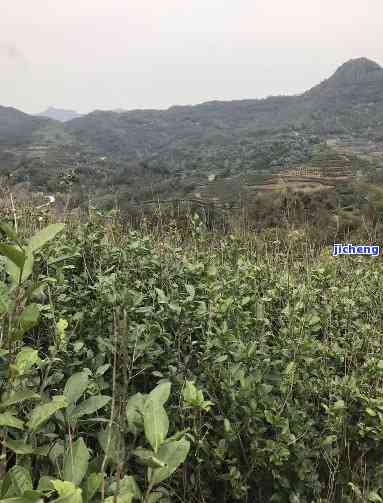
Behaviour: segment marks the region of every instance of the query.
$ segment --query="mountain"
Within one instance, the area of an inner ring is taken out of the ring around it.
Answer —
[[[51,107],[37,119],[13,110],[18,118],[13,120],[3,113],[0,119],[0,125],[7,133],[8,138],[25,138],[25,132],[48,126],[46,122],[40,122],[44,116],[64,123],[62,130],[76,142],[93,148],[99,153],[126,159],[143,159],[154,157],[177,157],[180,150],[235,144],[241,141],[250,141],[267,131],[271,134],[281,130],[302,131],[318,134],[362,133],[368,128],[381,131],[383,127],[383,67],[368,59],[360,58],[351,60],[341,66],[331,77],[301,95],[273,97],[259,100],[213,101],[194,106],[174,106],[166,110],[98,111],[82,116],[76,112]],[[7,120],[12,122],[12,130],[7,129]],[[24,133],[19,134],[17,124]]]
[[[382,93],[383,73],[383,68],[375,62],[366,58],[360,58],[351,60],[339,67],[335,73],[331,77],[312,89],[307,94],[312,96],[319,95],[325,95],[329,96],[341,93],[349,93],[351,88],[359,89],[361,97],[368,92],[370,88],[375,88]]]
[[[18,145],[3,155],[0,147],[0,171],[5,164],[15,169],[22,164],[19,179],[23,181],[30,172],[33,158],[34,180],[38,174],[40,186],[47,180],[46,166],[50,166],[49,183],[54,187],[56,175],[74,167],[83,173],[85,184],[100,184],[99,176],[103,173],[111,173],[113,183],[129,184],[131,178],[158,185],[158,177],[182,177],[205,176],[210,173],[223,173],[227,176],[240,173],[268,173],[273,166],[290,167],[309,160],[315,142],[333,135],[372,139],[383,139],[383,68],[365,57],[348,61],[329,78],[301,95],[230,101],[213,101],[194,106],[173,106],[167,110],[97,111],[62,122],[63,115],[52,113],[59,120],[30,116],[14,109],[0,107],[0,146]]]
[[[198,151],[209,151],[235,146],[242,142],[255,143],[255,138],[267,131],[270,136],[281,130],[298,131],[314,134],[364,134],[366,130],[383,131],[383,69],[375,62],[362,58],[347,62],[338,69],[332,77],[305,93],[297,96],[275,97],[259,100],[240,100],[228,102],[214,101],[195,106],[176,106],[164,111],[146,110],[130,111],[117,113],[97,111],[66,123],[65,127],[79,142],[91,145],[102,153],[126,159],[160,159],[164,162],[182,158],[187,160],[192,149],[198,158]]]
[[[50,120],[46,118],[32,116],[11,107],[6,107],[0,106],[0,145],[19,145],[28,144],[32,142],[36,133],[46,127],[50,125]]]
[[[69,110],[52,107],[50,107],[46,110],[36,115],[43,117],[50,118],[57,121],[64,122],[77,118],[82,117],[82,115],[77,112],[73,110]]]

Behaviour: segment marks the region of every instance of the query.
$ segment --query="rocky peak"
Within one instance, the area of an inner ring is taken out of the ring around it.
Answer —
[[[383,72],[383,68],[375,62],[366,58],[359,58],[357,59],[353,59],[343,64],[335,73],[329,80],[331,80],[347,84],[348,83],[352,83],[362,81],[371,77],[377,76],[379,73]]]
[[[338,91],[346,88],[349,86],[378,81],[382,80],[382,86],[383,84],[383,68],[377,63],[367,58],[358,58],[356,59],[352,59],[340,66],[332,76],[324,81],[320,84],[309,91],[307,94],[326,94]]]

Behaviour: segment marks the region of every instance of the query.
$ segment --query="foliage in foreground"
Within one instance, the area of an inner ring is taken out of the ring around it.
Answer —
[[[44,358],[40,358],[39,350],[22,343],[25,335],[38,324],[43,305],[32,301],[36,297],[41,296],[52,278],[48,276],[37,283],[27,281],[31,278],[36,253],[64,229],[62,224],[53,224],[40,231],[24,245],[12,228],[3,223],[0,228],[15,245],[0,243],[0,252],[3,256],[7,283],[2,283],[1,300],[1,312],[3,323],[1,356],[2,364],[3,391],[0,406],[0,423],[2,430],[3,455],[1,461],[1,499],[4,503],[31,502],[49,500],[71,503],[94,500],[94,496],[100,491],[105,502],[119,501],[128,502],[137,499],[147,502],[164,500],[159,484],[168,478],[186,458],[190,445],[181,432],[168,438],[169,422],[164,406],[170,396],[171,382],[163,382],[148,394],[137,393],[129,399],[126,409],[126,429],[136,437],[139,431],[144,431],[146,440],[152,449],[139,447],[131,452],[147,467],[147,490],[143,495],[133,476],[122,476],[125,446],[119,424],[115,420],[116,395],[103,396],[95,383],[91,384],[89,368],[76,372],[69,377],[60,393],[52,385],[60,382],[52,371],[55,363],[62,360],[61,353],[65,354],[67,321],[61,318],[56,324],[55,337]],[[90,460],[91,452],[83,437],[90,432],[81,427],[95,422],[103,425],[94,435],[100,447],[99,459]],[[107,485],[108,492],[116,495],[105,498],[105,470],[114,463],[118,468],[117,478]],[[95,415],[112,402],[109,419]],[[100,377],[107,370],[108,365],[96,371]],[[116,360],[114,356],[114,379],[116,372]],[[81,400],[89,390],[90,397]],[[34,490],[33,478],[38,485]],[[37,464],[30,463],[35,459]]]
[[[92,221],[79,227],[67,226],[65,238],[50,239],[63,228],[55,224],[25,243],[8,227],[2,226],[5,238],[0,250],[4,257],[1,290],[1,396],[0,409],[3,481],[0,488],[2,501],[16,502],[43,501],[155,501],[329,502],[380,501],[383,497],[382,299],[380,260],[367,257],[330,257],[325,253],[311,261],[298,249],[286,256],[275,251],[271,256],[245,252],[246,243],[230,236],[208,252],[196,235],[194,248],[182,249],[169,238],[159,243],[151,236],[134,233],[122,234],[118,223],[105,224]]]

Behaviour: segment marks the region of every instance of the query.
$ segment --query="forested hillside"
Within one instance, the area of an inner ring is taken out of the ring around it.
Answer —
[[[290,167],[308,160],[312,153],[312,145],[329,136],[340,135],[377,141],[383,139],[383,69],[366,58],[347,62],[330,78],[302,95],[274,97],[261,100],[247,100],[227,102],[210,102],[195,106],[175,106],[165,111],[141,110],[127,112],[99,111],[63,123],[47,119],[31,117],[13,109],[0,108],[0,170],[10,169],[16,173],[22,167],[19,180],[35,183],[35,172],[42,171],[49,185],[37,182],[35,186],[47,190],[58,190],[57,175],[75,167],[85,175],[93,170],[93,183],[97,185],[100,162],[119,173],[124,182],[128,183],[132,167],[137,166],[156,184],[158,175],[180,175],[220,173],[224,175],[267,170],[274,166]],[[51,172],[46,178],[46,164]]]

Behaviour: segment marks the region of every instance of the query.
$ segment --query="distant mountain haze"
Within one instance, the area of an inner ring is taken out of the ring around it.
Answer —
[[[180,144],[205,145],[210,142],[218,142],[223,145],[245,138],[260,130],[277,130],[285,128],[305,129],[320,134],[350,131],[371,127],[383,128],[383,69],[376,63],[364,58],[350,60],[337,70],[334,75],[309,91],[297,96],[275,97],[259,100],[240,100],[227,102],[215,101],[193,106],[174,106],[165,111],[147,110],[138,110],[119,113],[98,111],[66,123],[66,128],[78,141],[96,146],[104,153],[119,155],[130,159],[158,155],[158,150],[177,150]]]
[[[65,122],[73,119],[76,118],[82,117],[82,115],[77,112],[73,110],[69,110],[58,108],[53,107],[49,107],[49,108],[42,112],[36,115],[49,118],[62,122]]]
[[[43,117],[33,117],[11,108],[0,107],[0,144],[36,143],[48,138],[51,143],[63,141],[90,147],[101,154],[127,160],[140,160],[159,156],[165,160],[180,156],[185,148],[197,150],[208,145],[229,145],[244,141],[251,141],[260,131],[297,130],[320,134],[347,133],[373,131],[383,134],[383,70],[380,65],[366,58],[352,59],[343,65],[328,79],[301,95],[272,97],[265,99],[251,99],[231,101],[213,101],[194,106],[174,106],[166,110],[96,111],[86,115],[70,119],[66,113],[74,113],[51,108],[48,113],[54,120]]]

